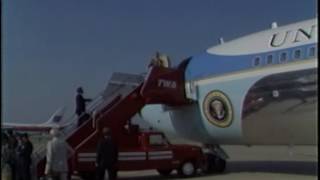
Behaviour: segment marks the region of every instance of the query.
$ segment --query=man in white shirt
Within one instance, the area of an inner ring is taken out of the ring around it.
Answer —
[[[52,135],[52,139],[47,143],[47,145],[46,164],[45,173],[49,178],[50,179],[54,179],[67,180],[68,174],[68,155],[71,151],[71,149],[61,136],[60,132],[56,129],[51,129],[50,134]]]

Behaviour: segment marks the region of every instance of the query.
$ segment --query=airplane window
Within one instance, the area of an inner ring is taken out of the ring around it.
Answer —
[[[294,51],[294,59],[301,59],[301,51],[302,50],[298,49]]]
[[[312,48],[309,48],[308,56],[310,57],[314,57],[315,55],[315,47],[310,47]]]
[[[267,58],[267,64],[272,64],[273,62],[273,55],[268,55]]]
[[[280,63],[286,62],[287,60],[287,52],[282,52],[280,55]]]
[[[261,62],[260,57],[255,57],[253,65],[255,66],[259,66],[261,64],[260,60]]]

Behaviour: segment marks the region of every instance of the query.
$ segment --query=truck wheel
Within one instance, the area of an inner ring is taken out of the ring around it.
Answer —
[[[216,172],[220,173],[224,172],[224,171],[226,167],[226,161],[223,159],[218,157],[211,154],[208,154],[207,156],[207,160],[204,170],[205,173],[212,173]]]
[[[79,173],[81,178],[84,180],[92,180],[90,179],[95,178],[95,173],[89,172],[81,172]]]
[[[179,175],[183,176],[184,177],[189,177],[194,176],[196,172],[196,168],[194,164],[190,161],[186,161],[188,162],[184,162],[181,166],[178,171]]]
[[[169,176],[171,174],[172,170],[173,169],[157,169],[158,173],[163,176]]]
[[[112,177],[112,179],[117,179],[118,175],[118,170],[114,170],[111,175]],[[93,175],[93,177],[94,177],[94,176]]]
[[[216,157],[214,161],[214,167],[215,165],[214,170],[214,171],[220,173],[224,172],[226,167],[226,161],[224,159],[217,157]]]

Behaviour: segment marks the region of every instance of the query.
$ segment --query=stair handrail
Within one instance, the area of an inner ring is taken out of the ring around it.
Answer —
[[[92,115],[92,114],[98,106],[104,107],[112,101],[112,98],[106,100],[103,98],[106,87],[104,90],[99,93],[97,93],[99,94],[92,99],[94,99],[88,106],[88,110],[87,110],[90,115]],[[75,113],[68,119],[72,119],[71,121],[61,126],[62,129],[66,129],[71,130],[67,127],[73,127],[77,125],[76,121],[84,115],[84,114],[77,118]],[[116,95],[120,95],[116,93],[128,84],[123,83],[119,86],[117,87],[109,93],[108,92],[108,97],[112,97],[113,95],[118,96]],[[69,134],[73,134],[73,133],[76,129],[77,128],[72,128],[72,133],[67,133]],[[124,83],[126,80],[128,80],[132,77],[128,77],[123,80]],[[137,75],[144,76],[145,74],[145,73],[141,73]],[[63,130],[63,134],[66,135],[64,132]],[[109,82],[111,81],[110,79]],[[68,130],[67,132],[69,132]]]

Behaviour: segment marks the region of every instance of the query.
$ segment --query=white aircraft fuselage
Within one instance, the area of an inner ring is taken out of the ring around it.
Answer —
[[[317,46],[318,31],[316,18],[280,27],[274,27],[267,30],[246,36],[209,48],[203,53],[189,58],[185,71],[185,97],[194,103],[183,106],[168,106],[161,104],[148,105],[142,111],[142,117],[155,128],[176,136],[209,144],[236,144],[259,145],[317,145],[317,96],[317,71],[318,67]]]

